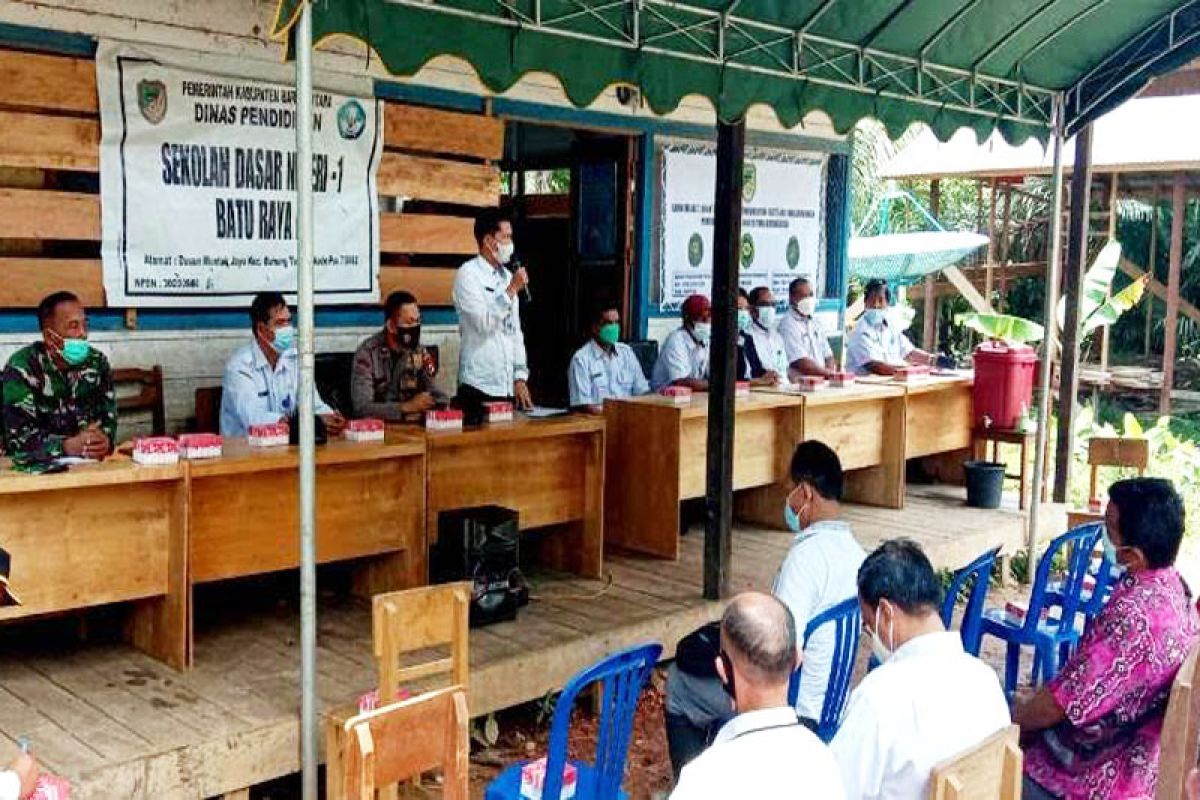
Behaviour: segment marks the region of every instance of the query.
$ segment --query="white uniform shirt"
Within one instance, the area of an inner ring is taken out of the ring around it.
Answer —
[[[10,770],[2,770],[0,773],[0,800],[19,800],[20,788],[20,780],[17,774]]]
[[[832,358],[833,354],[825,331],[815,316],[806,317],[799,314],[794,308],[790,308],[777,328],[783,341],[789,365],[801,359],[811,359],[823,367],[827,359]]]
[[[798,637],[802,640],[805,629],[810,620],[838,603],[857,596],[857,572],[867,554],[854,538],[849,523],[831,520],[815,523],[796,535],[776,578],[772,593],[789,607],[795,621]],[[796,710],[801,716],[820,721],[836,640],[834,625],[827,625],[819,629],[805,645],[800,687]]]
[[[707,379],[709,366],[709,347],[697,341],[687,329],[681,326],[670,334],[664,342],[652,372],[651,385],[652,389],[657,391],[681,379]]]
[[[491,396],[504,397],[513,395],[515,381],[529,378],[517,297],[509,297],[506,291],[511,279],[510,273],[504,268],[497,269],[480,255],[462,264],[456,275],[453,291],[454,306],[459,318],[460,334],[460,351],[458,381]]]
[[[915,348],[901,330],[888,321],[877,326],[869,324],[864,318],[859,320],[850,337],[847,348],[847,367],[849,371],[859,374],[870,373],[865,365],[871,362],[882,362],[894,365],[903,365],[907,357]]]
[[[569,372],[569,385],[570,403],[572,407],[602,404],[605,399],[629,397],[649,393],[649,387],[639,361],[631,348],[622,343],[616,343],[611,354],[594,340],[590,340],[572,356]]]
[[[787,369],[788,363],[783,340],[776,328],[764,328],[756,321],[751,323],[747,331],[763,370],[776,372],[782,380],[787,381]]]
[[[294,349],[280,356],[272,369],[258,342],[254,340],[238,348],[229,359],[225,367],[220,415],[220,431],[222,436],[232,438],[247,437],[250,425],[277,423],[281,418],[296,414],[299,403],[299,372],[298,353]],[[315,413],[319,415],[331,414],[333,410],[316,393],[315,398]]]
[[[1011,724],[1010,712],[996,672],[988,665],[963,651],[959,632],[950,631],[922,635],[901,646],[887,662],[866,675],[849,700],[845,716],[831,747],[840,767],[848,800],[925,800],[930,773],[934,766],[967,750]]]
[[[796,800],[803,797],[818,800],[841,800],[845,797],[837,767],[827,747],[810,731],[798,723],[794,711],[786,706],[749,712],[735,717],[721,728],[710,747],[683,768],[678,784],[670,796],[670,800],[690,800],[744,798],[756,800]]]

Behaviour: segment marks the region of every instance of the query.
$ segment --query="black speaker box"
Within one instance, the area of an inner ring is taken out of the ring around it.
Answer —
[[[470,607],[470,625],[474,627],[515,619],[518,608],[528,603],[528,588],[519,568],[519,521],[517,511],[496,506],[482,506],[441,512],[438,519],[438,540],[431,553],[430,566],[431,578],[434,583],[468,580],[473,583],[472,599]]]

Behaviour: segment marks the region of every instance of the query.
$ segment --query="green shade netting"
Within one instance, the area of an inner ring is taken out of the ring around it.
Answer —
[[[981,141],[996,130],[1015,145],[1032,136],[1045,140],[1050,129],[1052,96],[1077,84],[1093,92],[1076,104],[1068,93],[1066,118],[1131,94],[1147,79],[1200,52],[1200,37],[1182,38],[1177,31],[1200,20],[1174,19],[1166,39],[1150,37],[1168,13],[1192,4],[1174,0],[707,0],[316,0],[313,5],[314,41],[346,35],[368,43],[394,75],[412,75],[435,56],[454,55],[470,63],[489,90],[503,93],[529,71],[556,75],[571,103],[586,107],[613,83],[637,87],[654,113],[670,113],[688,94],[707,97],[723,121],[739,120],[753,104],[766,104],[789,129],[814,109],[828,114],[837,132],[847,132],[863,117],[875,117],[897,138],[913,121],[926,122],[942,140],[961,127],[973,128]],[[275,34],[284,36],[297,19],[302,0],[280,0]],[[1132,76],[1115,91],[1090,71],[1102,63],[1111,74]]]

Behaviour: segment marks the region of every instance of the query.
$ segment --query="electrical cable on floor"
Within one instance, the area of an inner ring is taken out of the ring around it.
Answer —
[[[530,590],[530,601],[587,601],[599,599],[613,586],[613,574],[609,572],[604,575],[604,585],[594,592],[586,594],[555,593],[544,595],[535,593],[536,584],[529,582]]]

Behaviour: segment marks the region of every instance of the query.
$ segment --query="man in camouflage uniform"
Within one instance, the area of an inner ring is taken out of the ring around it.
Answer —
[[[3,372],[2,419],[5,448],[18,468],[39,471],[48,467],[57,457],[68,456],[101,459],[111,452],[116,433],[117,419],[115,393],[110,366],[105,356],[87,344],[87,321],[84,309],[76,296],[68,292],[57,292],[43,299],[38,308],[38,319],[43,339],[14,353]]]
[[[353,366],[351,396],[355,417],[372,417],[395,422],[421,420],[424,412],[446,402],[446,397],[432,384],[437,372],[437,364],[431,353],[420,344],[421,312],[415,297],[407,291],[397,291],[389,295],[385,304],[385,325],[383,330],[365,340],[356,351]]]

